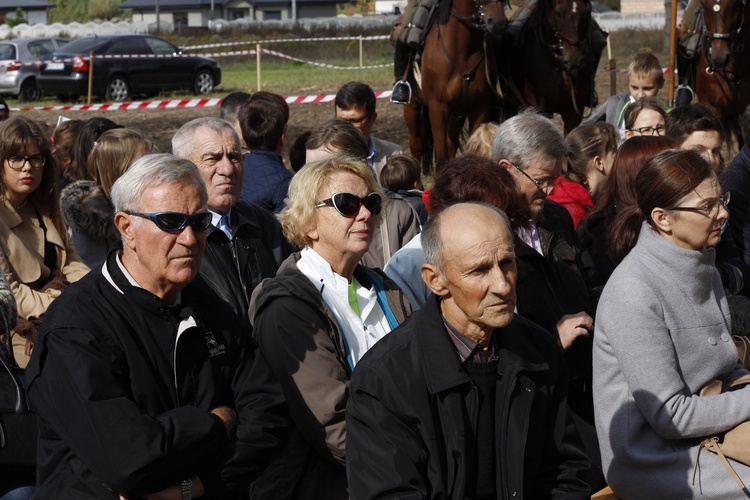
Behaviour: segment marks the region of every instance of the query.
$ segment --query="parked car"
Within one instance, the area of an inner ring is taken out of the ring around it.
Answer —
[[[221,81],[221,66],[211,58],[199,56],[167,57],[118,57],[130,55],[147,55],[178,56],[183,54],[178,47],[159,37],[148,35],[100,35],[81,38],[73,41],[54,53],[44,66],[37,80],[39,86],[44,93],[57,96],[61,100],[74,99],[87,94],[88,88],[89,71],[93,64],[92,93],[108,101],[122,102],[131,99],[134,94],[156,95],[159,91],[185,89],[191,90],[196,94],[209,94]],[[90,52],[97,56],[119,56],[111,58],[94,58],[92,64]]]
[[[9,95],[18,98],[21,102],[36,101],[41,97],[41,93],[37,85],[36,81],[39,70],[38,62],[44,57],[49,55],[70,41],[60,38],[18,38],[0,42],[0,95]]]

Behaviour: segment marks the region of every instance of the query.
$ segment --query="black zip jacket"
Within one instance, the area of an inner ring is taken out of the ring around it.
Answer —
[[[144,289],[131,286],[117,264],[114,251],[109,254],[105,275],[96,270],[67,288],[48,310],[26,372],[29,399],[39,419],[37,498],[106,499],[125,492],[131,499],[175,485],[196,474],[204,482],[207,498],[231,498],[257,476],[284,442],[287,424],[281,390],[264,358],[241,332],[238,317],[197,278],[182,291],[177,305],[169,305]],[[233,407],[239,416],[236,437],[228,440],[221,420],[209,412],[221,404]]]

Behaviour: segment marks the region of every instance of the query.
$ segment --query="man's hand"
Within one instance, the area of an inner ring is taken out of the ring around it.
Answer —
[[[556,326],[563,350],[567,350],[578,337],[589,335],[593,328],[593,319],[586,313],[582,311],[576,314],[568,315],[563,316],[558,322]]]
[[[228,438],[231,439],[233,438],[236,430],[237,424],[237,415],[234,409],[228,406],[219,406],[211,411],[211,413],[217,416],[221,419],[224,424]]]
[[[169,487],[159,492],[148,494],[143,497],[146,500],[183,500],[181,484],[177,484]],[[191,498],[199,498],[205,494],[205,490],[200,478],[196,476],[192,476],[192,489]],[[121,493],[119,496],[120,500],[128,500],[128,496]]]

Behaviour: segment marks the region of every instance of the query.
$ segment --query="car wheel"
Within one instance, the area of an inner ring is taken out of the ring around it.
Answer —
[[[41,97],[41,90],[36,86],[35,80],[31,79],[27,79],[21,84],[20,92],[18,97],[20,102],[29,102],[38,101]]]
[[[213,90],[215,85],[214,78],[211,72],[205,69],[199,71],[196,76],[194,82],[193,88],[193,92],[197,95],[205,95],[211,93]]]
[[[106,87],[105,98],[106,101],[123,102],[129,98],[129,90],[128,83],[124,77],[119,75],[110,79]]]

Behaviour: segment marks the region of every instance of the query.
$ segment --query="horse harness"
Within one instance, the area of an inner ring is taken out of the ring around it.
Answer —
[[[502,3],[507,0],[473,0],[474,5],[478,11],[469,16],[464,16],[459,13],[451,6],[450,14],[467,27],[468,29],[482,31],[484,36],[483,45],[483,50],[478,59],[468,71],[463,71],[449,51],[446,46],[440,28],[440,23],[436,21],[435,25],[439,42],[444,53],[451,64],[455,72],[462,75],[462,87],[461,110],[467,110],[469,90],[469,85],[481,63],[486,60],[487,44],[487,38],[489,34],[486,27],[482,21],[484,17],[484,6],[490,3]],[[466,115],[460,115],[455,118],[463,120]],[[491,81],[490,87],[495,88]]]
[[[735,86],[740,83],[740,79],[747,71],[747,69],[740,75],[725,70],[724,67],[715,67],[712,59],[707,56],[711,52],[710,44],[712,40],[727,40],[729,44],[730,54],[736,50],[742,51],[744,47],[735,47],[734,40],[742,31],[745,21],[745,8],[748,0],[742,0],[741,4],[740,21],[738,27],[734,30],[722,33],[709,31],[706,26],[703,29],[703,40],[707,63],[706,72],[709,76],[718,72],[730,85]],[[718,17],[721,12],[721,0],[714,0],[714,4],[710,10],[713,12],[714,20],[716,26]],[[710,9],[706,8],[706,11]]]

